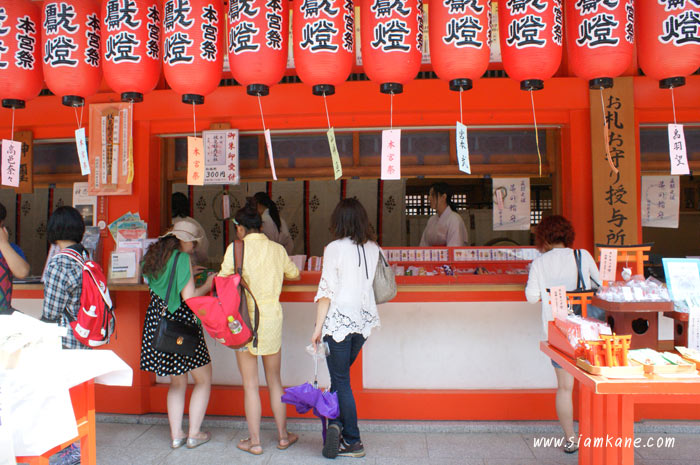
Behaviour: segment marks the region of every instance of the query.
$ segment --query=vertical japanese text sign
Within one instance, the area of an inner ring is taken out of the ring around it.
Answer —
[[[14,140],[22,143],[22,151],[19,172],[19,186],[15,191],[20,194],[33,192],[33,178],[32,174],[33,166],[33,135],[31,131],[19,131],[14,133]]]
[[[616,78],[614,87],[604,92],[604,111],[609,130],[608,138],[612,162],[619,172],[615,173],[611,168],[606,157],[605,143],[599,132],[591,131],[591,137],[594,225],[594,242],[614,246],[635,244],[639,241],[638,234],[640,220],[638,216],[638,193],[637,154],[635,138],[633,81],[631,77]],[[603,116],[600,110],[600,92],[596,90],[589,93],[591,112],[591,128],[603,128]]]
[[[396,180],[401,179],[401,129],[396,129],[392,130],[382,130],[381,172],[381,180]]]

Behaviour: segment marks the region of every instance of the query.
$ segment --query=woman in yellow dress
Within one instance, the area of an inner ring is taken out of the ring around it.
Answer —
[[[281,401],[283,390],[280,371],[281,363],[281,346],[283,315],[279,298],[284,278],[291,280],[299,279],[299,270],[289,258],[283,246],[270,240],[260,232],[262,225],[262,219],[254,206],[248,204],[236,213],[234,221],[238,238],[243,240],[244,246],[242,273],[258,303],[260,314],[257,348],[253,348],[251,343],[236,352],[237,363],[243,380],[246,418],[249,432],[249,438],[241,440],[237,447],[242,450],[258,456],[263,452],[260,442],[261,404],[259,392],[258,365],[257,355],[261,355],[270,397],[270,402],[278,432],[278,449],[286,449],[298,440],[298,436],[286,430],[286,407]],[[228,276],[235,273],[234,248],[231,243],[227,248],[219,276]],[[251,322],[253,318],[254,306],[252,299],[248,299]]]

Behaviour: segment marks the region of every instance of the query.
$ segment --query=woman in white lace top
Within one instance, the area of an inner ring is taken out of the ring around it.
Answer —
[[[329,459],[339,456],[361,457],[365,455],[359,432],[355,402],[350,383],[350,369],[372,328],[380,324],[372,285],[380,252],[364,208],[356,198],[342,200],[336,207],[331,218],[331,230],[336,240],[327,245],[324,252],[322,275],[315,300],[318,304],[315,330],[311,338],[314,346],[322,341],[328,343],[330,351],[327,362],[331,380],[331,392],[337,392],[340,411],[338,419],[331,420],[322,454]]]

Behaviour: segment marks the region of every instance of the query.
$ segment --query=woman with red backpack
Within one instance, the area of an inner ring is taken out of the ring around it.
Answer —
[[[177,222],[171,230],[150,246],[142,261],[142,270],[150,289],[150,303],[146,313],[142,338],[141,369],[171,378],[167,398],[167,409],[172,441],[171,447],[175,449],[185,445],[190,449],[210,441],[211,434],[200,430],[210,396],[212,373],[210,357],[198,319],[184,301],[189,298],[205,295],[211,291],[213,275],[200,287],[196,288],[191,267],[190,254],[201,239],[193,225],[187,222]],[[168,326],[171,321],[174,328],[190,328],[194,336],[191,353],[180,353],[161,343],[161,325]],[[189,405],[189,433],[185,434],[182,426],[188,381],[188,373],[192,375],[195,382]]]

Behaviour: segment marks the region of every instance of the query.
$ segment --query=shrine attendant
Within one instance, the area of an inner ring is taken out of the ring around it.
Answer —
[[[443,246],[454,247],[468,246],[468,234],[467,229],[462,218],[456,211],[456,206],[452,200],[452,191],[449,185],[443,182],[439,182],[432,185],[429,192],[430,207],[438,212],[430,218],[424,231],[420,243],[421,247]]]
[[[546,339],[546,326],[553,317],[547,289],[558,286],[565,286],[567,291],[576,290],[578,280],[578,266],[571,246],[576,235],[572,225],[564,216],[552,215],[542,219],[535,229],[535,244],[542,254],[532,262],[525,291],[528,302],[535,303],[542,301],[542,323]],[[575,378],[552,360],[557,380],[556,406],[557,416],[565,434],[566,441],[564,447],[564,452],[573,453],[578,449],[578,443],[574,437],[572,393]],[[593,258],[587,250],[581,248],[581,271],[586,289],[591,289],[591,281],[600,282],[599,273]]]

